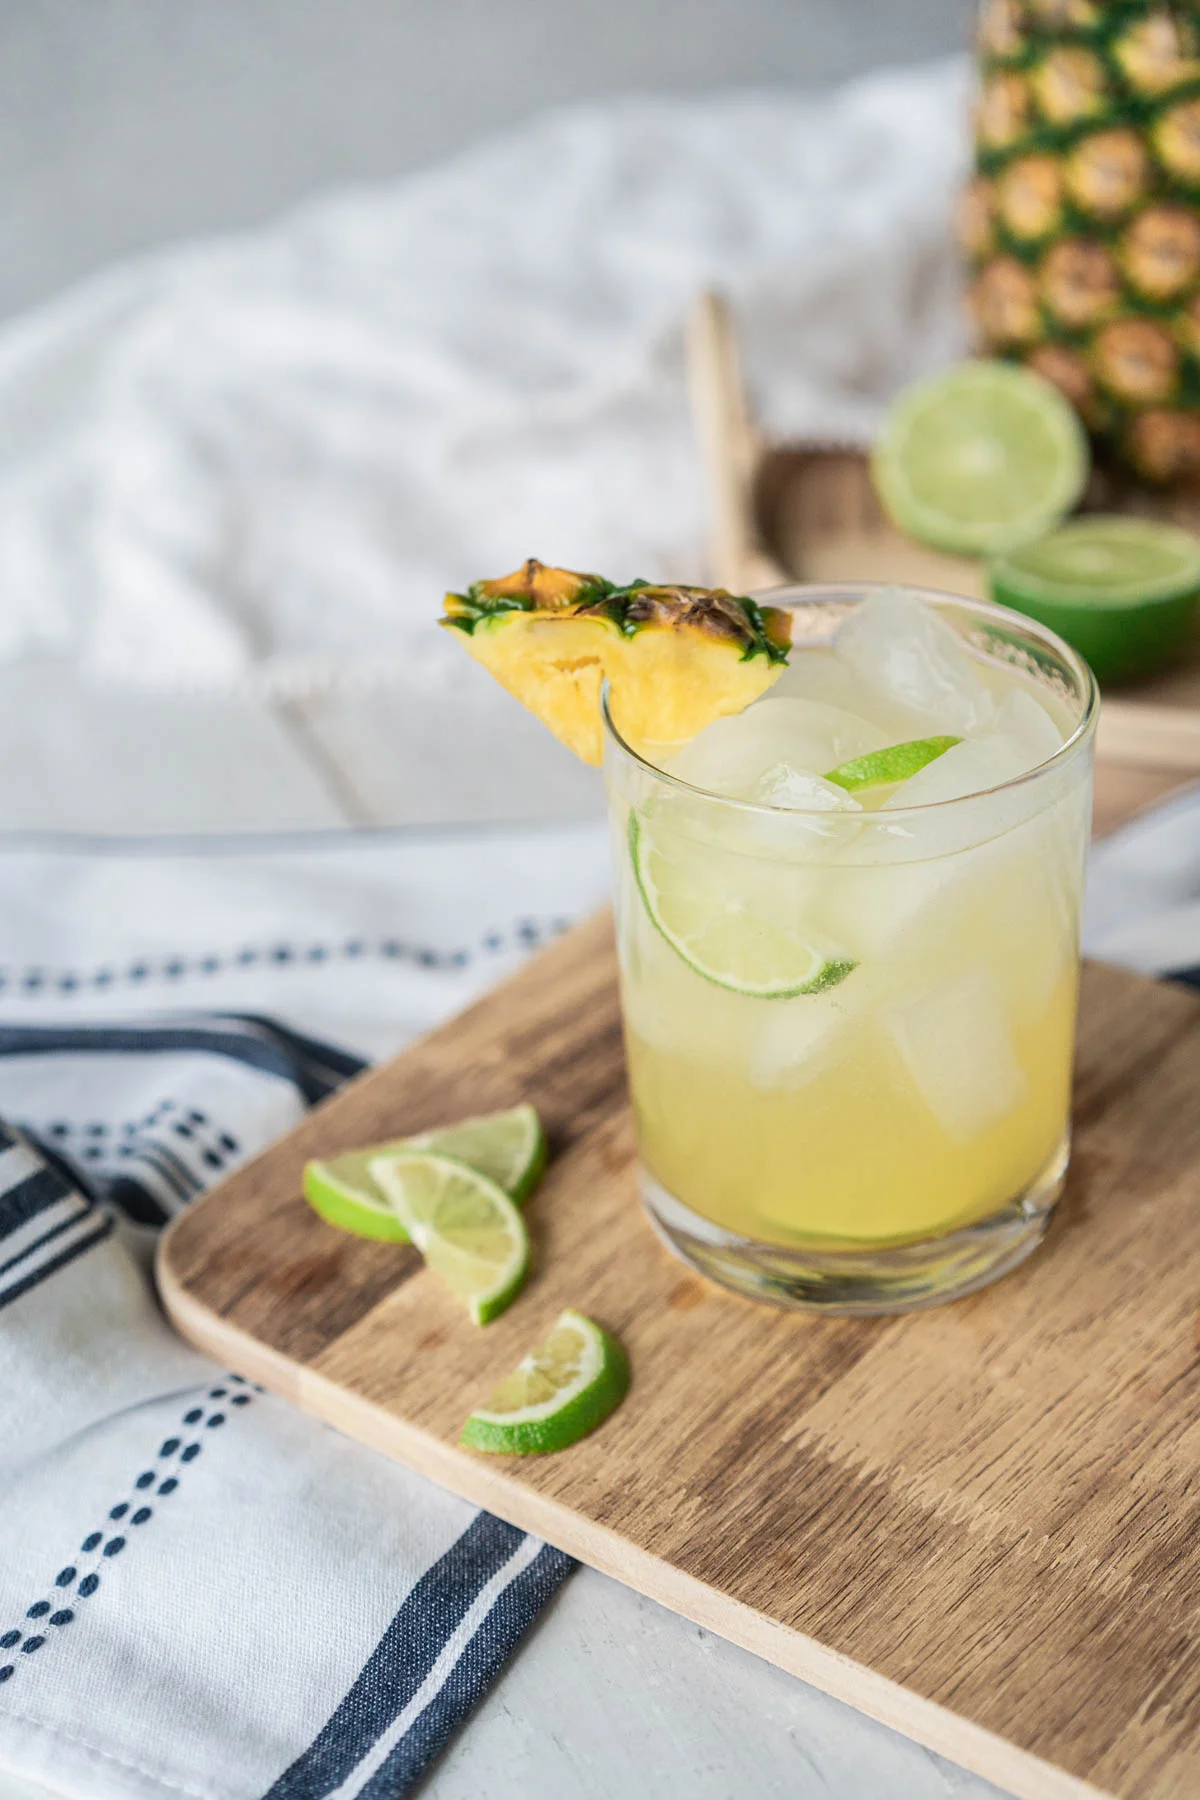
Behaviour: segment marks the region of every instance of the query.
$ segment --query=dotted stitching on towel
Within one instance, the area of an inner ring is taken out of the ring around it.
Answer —
[[[176,1138],[210,1170],[221,1170],[229,1158],[241,1152],[241,1142],[228,1131],[217,1127],[207,1114],[166,1097],[143,1117],[116,1125],[93,1121],[86,1124],[57,1118],[44,1126],[32,1126],[35,1136],[45,1138],[67,1157],[77,1162],[96,1163],[141,1156],[146,1149],[161,1144],[178,1149],[171,1141]]]
[[[0,992],[27,997],[76,993],[88,989],[108,989],[121,984],[145,987],[149,982],[176,986],[185,979],[209,977],[253,967],[272,967],[374,959],[403,962],[431,970],[463,969],[482,956],[498,955],[512,949],[531,950],[564,933],[572,921],[558,916],[545,920],[522,918],[506,931],[488,931],[474,948],[440,949],[410,944],[393,937],[372,941],[355,937],[336,943],[305,944],[284,942],[188,956],[180,954],[140,958],[121,966],[105,965],[90,971],[56,970],[34,965],[20,969],[0,969]]]
[[[27,1633],[23,1626],[13,1627],[0,1634],[0,1650],[32,1656],[49,1641],[48,1628],[63,1629],[78,1616],[72,1606],[63,1603],[74,1593],[75,1602],[88,1600],[101,1587],[101,1568],[126,1549],[129,1533],[144,1526],[154,1518],[154,1507],[137,1498],[153,1490],[155,1499],[166,1499],[179,1488],[181,1476],[172,1472],[172,1466],[191,1464],[202,1452],[201,1442],[173,1434],[162,1441],[151,1466],[140,1472],[131,1484],[131,1496],[114,1504],[108,1511],[104,1528],[91,1530],[79,1545],[79,1561],[66,1564],[53,1579],[51,1595],[36,1600],[25,1611],[25,1621],[44,1621],[47,1629]],[[227,1418],[226,1408],[244,1409],[262,1388],[235,1374],[224,1378],[228,1384],[213,1387],[202,1405],[189,1407],[180,1423],[189,1429],[203,1421],[206,1429],[221,1427]],[[0,1685],[10,1680],[19,1669],[15,1660],[0,1663]],[[115,1524],[123,1528],[115,1532],[109,1528]]]

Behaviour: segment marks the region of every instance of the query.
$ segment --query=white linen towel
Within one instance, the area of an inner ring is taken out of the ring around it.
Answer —
[[[539,831],[349,834],[256,847],[0,846],[0,1400],[0,1767],[84,1800],[390,1799],[408,1790],[571,1566],[569,1559],[350,1442],[191,1352],[161,1320],[145,1267],[153,1230],[203,1188],[287,1128],[344,1076],[462,1005],[604,896],[608,880],[605,832],[596,826]]]
[[[707,506],[686,404],[682,323],[697,289],[715,282],[734,299],[763,420],[779,431],[864,439],[897,384],[952,355],[961,331],[950,213],[967,152],[967,62],[959,61],[864,78],[825,98],[773,92],[621,100],[567,109],[475,147],[438,169],[312,205],[264,231],[164,252],[111,272],[0,336],[0,657],[60,656],[104,680],[294,692],[344,679],[425,689],[457,680],[455,648],[427,628],[432,601],[446,588],[514,567],[531,554],[620,577],[701,575]]]

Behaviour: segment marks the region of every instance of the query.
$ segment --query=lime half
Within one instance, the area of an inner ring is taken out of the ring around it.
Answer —
[[[461,1442],[474,1450],[501,1454],[538,1454],[564,1449],[595,1429],[617,1406],[627,1391],[629,1379],[628,1360],[619,1342],[592,1321],[574,1310],[563,1311],[546,1341],[523,1358],[516,1370],[495,1388],[484,1406],[471,1413],[461,1433]]]
[[[503,1188],[518,1205],[526,1199],[546,1167],[546,1142],[536,1110],[526,1103],[511,1109],[472,1118],[407,1139],[380,1143],[327,1160],[314,1160],[305,1165],[302,1187],[310,1204],[329,1224],[357,1235],[388,1241],[407,1241],[407,1232],[369,1171],[372,1160],[411,1149],[429,1149],[458,1158]]]
[[[778,999],[825,992],[847,978],[856,962],[811,942],[793,915],[788,888],[778,868],[767,866],[755,881],[748,866],[733,883],[727,879],[727,861],[721,854],[669,826],[652,823],[632,811],[629,826],[630,852],[638,888],[651,921],[680,957],[697,973],[719,986],[753,998]]]
[[[909,536],[950,552],[970,555],[996,553],[1045,533],[1073,508],[1083,491],[1090,463],[1085,432],[1071,406],[1055,387],[1030,371],[999,361],[966,362],[903,390],[888,412],[873,457],[873,478],[882,503],[895,524]]]
[[[963,740],[958,736],[944,735],[899,743],[845,762],[826,774],[824,779],[841,787],[848,792],[885,785],[892,785],[905,781]]]
[[[1200,590],[1200,540],[1190,532],[1161,522],[1130,516],[1091,515],[1069,521],[1048,535],[993,562],[989,574],[992,597],[1048,625],[1081,652],[1100,679],[1118,679],[1141,674],[1168,660],[1189,632]]]
[[[476,1324],[485,1325],[506,1309],[523,1285],[529,1266],[529,1240],[523,1221],[507,1194],[491,1180],[457,1159],[438,1152],[409,1150],[375,1158],[370,1165],[371,1176],[395,1210],[409,1236],[428,1264],[464,1302]]]

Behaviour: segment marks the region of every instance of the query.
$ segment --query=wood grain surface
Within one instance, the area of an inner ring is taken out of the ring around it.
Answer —
[[[1084,979],[1072,1177],[1046,1245],[1017,1275],[945,1309],[892,1320],[827,1320],[754,1305],[705,1284],[670,1257],[644,1222],[636,1200],[609,920],[581,926],[481,1003],[317,1109],[299,1129],[200,1201],[169,1230],[159,1255],[163,1300],[186,1337],[346,1431],[1029,1799],[1099,1793],[1156,1800],[1200,1794],[1200,1362],[1197,1345],[1200,1269],[1200,1000],[1186,991],[1094,965]],[[533,1097],[543,1112],[555,1157],[528,1209],[536,1269],[525,1295],[495,1325],[477,1331],[412,1250],[351,1239],[316,1219],[299,1196],[304,1159]],[[464,1414],[571,1303],[621,1335],[635,1373],[628,1401],[594,1437],[550,1459],[481,1459],[456,1447]]]

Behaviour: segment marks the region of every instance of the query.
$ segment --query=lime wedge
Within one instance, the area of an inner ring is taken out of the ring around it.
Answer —
[[[767,867],[755,881],[748,863],[736,885],[725,880],[726,867],[719,853],[660,822],[650,822],[633,810],[629,825],[630,854],[639,891],[651,921],[680,957],[697,973],[715,984],[748,997],[778,999],[825,992],[845,979],[856,966],[853,960],[812,942],[795,918],[788,888],[777,868]]]
[[[536,1109],[527,1102],[505,1111],[478,1116],[409,1139],[408,1148],[435,1151],[461,1160],[505,1190],[518,1206],[529,1196],[544,1171],[547,1158],[546,1140]]]
[[[495,1388],[484,1406],[472,1412],[464,1425],[460,1442],[475,1450],[499,1454],[535,1454],[562,1450],[592,1431],[614,1410],[626,1393],[629,1380],[628,1360],[619,1342],[592,1321],[574,1310],[563,1311],[546,1341],[523,1358],[516,1370]]]
[[[1144,673],[1167,661],[1187,636],[1200,592],[1200,541],[1189,531],[1160,522],[1131,516],[1088,515],[1068,522],[1038,541],[1023,546],[992,563],[989,574],[992,597],[1023,612],[1058,632],[1090,662],[1099,679],[1120,679]]]
[[[375,1158],[370,1164],[370,1175],[392,1205],[409,1236],[428,1264],[464,1302],[476,1324],[485,1325],[507,1308],[523,1284],[529,1267],[529,1240],[523,1221],[509,1197],[493,1182],[457,1159],[436,1152],[408,1150]]]
[[[970,555],[996,553],[1045,533],[1077,503],[1088,476],[1089,456],[1086,435],[1072,407],[1053,385],[1031,372],[1000,361],[966,362],[905,389],[889,409],[871,463],[876,489],[892,521],[909,536],[947,551]]]
[[[826,774],[824,778],[849,792],[903,782],[963,740],[959,736],[943,735],[899,743],[845,762]]]
[[[303,1189],[310,1204],[329,1224],[360,1236],[388,1241],[407,1242],[407,1234],[395,1212],[371,1176],[370,1163],[377,1158],[410,1149],[429,1149],[458,1158],[502,1187],[518,1205],[526,1199],[545,1169],[546,1143],[535,1108],[524,1103],[511,1109],[475,1117],[410,1138],[383,1142],[327,1160],[313,1160],[304,1166]]]

